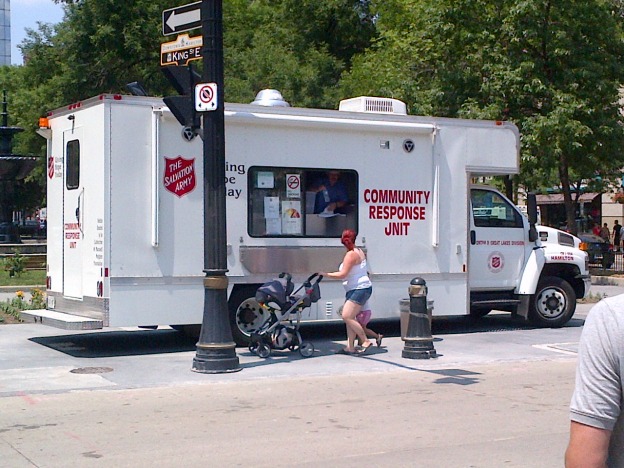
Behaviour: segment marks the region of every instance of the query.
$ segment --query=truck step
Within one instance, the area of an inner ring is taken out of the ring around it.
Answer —
[[[24,310],[20,312],[21,318],[26,322],[35,323],[39,323],[57,328],[68,330],[94,330],[103,328],[103,322],[100,320],[63,313],[53,311],[45,309],[37,310]]]
[[[521,301],[517,299],[494,299],[490,300],[481,300],[471,301],[471,306],[486,306],[507,305],[516,305],[521,303]]]

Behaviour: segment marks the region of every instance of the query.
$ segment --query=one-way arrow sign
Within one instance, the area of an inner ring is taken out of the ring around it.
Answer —
[[[169,9],[163,11],[162,15],[163,23],[163,35],[167,35],[174,34],[202,27],[201,26],[201,13],[200,9],[202,1],[193,3]]]

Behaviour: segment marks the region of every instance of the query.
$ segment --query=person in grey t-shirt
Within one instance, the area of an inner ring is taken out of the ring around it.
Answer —
[[[570,406],[571,422],[569,443],[565,456],[566,468],[584,467],[624,467],[624,414],[623,408],[624,362],[624,294],[615,297],[604,299],[592,308],[586,320],[579,345],[576,383]]]

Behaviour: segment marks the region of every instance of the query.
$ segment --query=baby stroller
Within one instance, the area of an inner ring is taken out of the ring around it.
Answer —
[[[312,274],[297,290],[293,292],[294,287],[291,274],[281,273],[278,278],[264,284],[257,290],[255,298],[258,303],[270,313],[267,319],[251,336],[249,350],[266,359],[270,354],[272,349],[279,350],[288,349],[292,351],[298,350],[303,357],[311,357],[315,348],[311,342],[303,342],[299,330],[302,312],[312,304],[317,302],[321,297],[319,284],[323,277],[316,273]],[[303,295],[296,295],[303,287],[304,291]]]

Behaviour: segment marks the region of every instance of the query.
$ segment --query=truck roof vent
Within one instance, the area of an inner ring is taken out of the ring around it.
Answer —
[[[283,97],[279,91],[274,89],[266,89],[261,91],[256,95],[255,99],[251,104],[263,106],[282,107],[290,107],[289,103],[285,101]]]
[[[341,111],[381,113],[407,115],[405,103],[397,99],[361,96],[340,101],[339,110]]]

